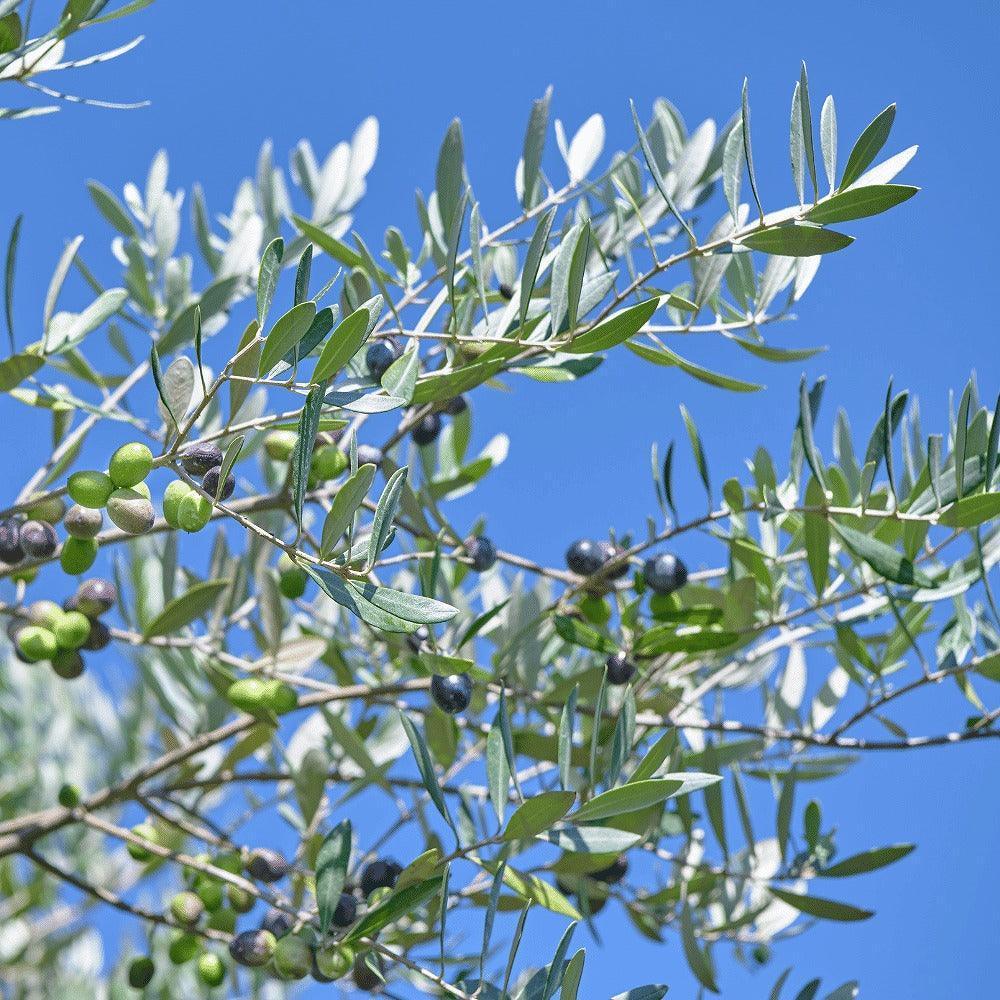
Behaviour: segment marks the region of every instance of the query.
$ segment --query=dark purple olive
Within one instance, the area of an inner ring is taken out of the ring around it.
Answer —
[[[475,536],[466,546],[467,552],[472,561],[472,568],[478,572],[484,572],[493,567],[497,559],[497,554],[495,546],[489,538],[484,536]]]
[[[619,651],[608,657],[606,663],[607,679],[608,683],[618,686],[626,684],[634,674],[636,669],[635,665],[623,651]]]
[[[274,952],[276,945],[276,939],[269,931],[257,929],[244,931],[236,935],[230,943],[229,948],[230,955],[238,964],[250,967],[259,967],[265,965],[270,959]]]
[[[8,565],[13,565],[21,561],[25,554],[20,542],[20,523],[14,518],[0,521],[0,561]]]
[[[360,990],[368,992],[375,992],[381,989],[384,980],[369,967],[362,955],[356,959],[352,975],[355,986]],[[382,968],[382,961],[380,956],[376,958],[377,965]]]
[[[628,862],[625,855],[621,855],[606,867],[594,872],[590,873],[590,878],[607,884],[616,884],[624,878],[628,871]]]
[[[465,710],[470,702],[474,683],[468,674],[455,674],[446,676],[434,674],[431,679],[430,691],[434,702],[445,712],[449,714],[456,714]]]
[[[411,432],[411,438],[417,445],[422,447],[432,444],[437,438],[441,430],[442,422],[439,413],[432,413],[423,417],[413,428]]]
[[[510,301],[513,297],[513,290],[511,286],[505,283],[499,283],[498,289],[500,296],[506,300]]]
[[[183,467],[190,476],[203,476],[211,469],[220,465],[223,460],[223,452],[218,446],[212,443],[193,445],[185,451],[181,459]]]
[[[254,851],[251,855],[247,870],[252,877],[262,882],[270,883],[279,881],[288,874],[289,866],[287,860],[279,852],[265,848],[261,848]]]
[[[357,912],[357,902],[354,896],[347,892],[342,893],[332,916],[332,922],[334,926],[343,928],[349,926],[355,921]]]
[[[34,520],[28,520],[21,525],[19,539],[21,547],[27,555],[33,558],[47,558],[53,555],[58,545],[58,537],[52,525],[46,522]]]
[[[116,587],[111,581],[100,578],[93,578],[82,583],[69,603],[73,605],[69,610],[77,610],[90,618],[96,617],[110,610],[116,604],[118,596]]]
[[[277,938],[283,937],[290,932],[293,924],[291,916],[283,911],[272,907],[267,912],[261,924],[261,930],[269,932]]]
[[[464,396],[459,395],[448,400],[443,407],[444,412],[450,416],[457,416],[464,412],[468,409],[468,403]]]
[[[617,559],[622,555],[623,551],[611,542],[603,540],[597,543],[602,556],[602,565],[606,565],[613,560]],[[608,579],[619,579],[629,572],[630,566],[627,559],[621,559],[614,567],[605,574]]]
[[[221,465],[208,470],[203,479],[201,485],[203,490],[211,497],[215,498],[217,495],[221,470]],[[232,473],[228,473],[224,483],[220,499],[225,500],[232,496],[236,485],[235,477]]]
[[[572,572],[582,576],[589,576],[597,572],[603,564],[604,557],[599,544],[589,539],[579,539],[572,544],[567,551],[565,557],[567,565]]]
[[[111,635],[107,625],[95,617],[91,622],[90,631],[86,640],[81,649],[88,651],[98,651],[102,650],[108,646],[111,640]]]
[[[381,340],[371,343],[366,352],[365,363],[370,375],[374,380],[379,381],[399,355],[397,344],[390,340]]]
[[[667,595],[683,587],[687,580],[687,571],[685,566],[675,555],[668,553],[663,553],[647,560],[644,565],[643,575],[648,586],[655,592],[662,595]]]
[[[378,888],[394,888],[402,868],[395,860],[386,860],[378,859],[369,863],[362,871],[359,882],[362,894],[366,898]]]

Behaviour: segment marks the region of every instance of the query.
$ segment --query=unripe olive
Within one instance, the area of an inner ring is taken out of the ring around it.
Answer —
[[[223,452],[215,443],[205,443],[191,446],[183,454],[181,460],[183,468],[190,476],[203,476],[212,468],[221,464],[223,460]]]
[[[92,578],[82,583],[78,588],[72,600],[72,606],[65,610],[77,610],[90,618],[94,618],[110,610],[117,601],[117,589],[111,581],[101,578]]]
[[[0,562],[9,565],[14,565],[24,558],[24,551],[20,544],[20,522],[14,519],[7,519],[0,522]]]
[[[157,828],[148,822],[143,822],[132,827],[131,833],[151,843],[159,845],[160,841],[160,836]],[[150,861],[156,856],[144,846],[133,842],[127,842],[126,847],[128,852],[134,860],[145,863]]]
[[[238,886],[229,884],[226,888],[226,892],[227,900],[231,908],[238,913],[246,913],[253,909],[256,902],[255,896],[250,892]]]
[[[269,458],[276,461],[288,461],[291,456],[297,442],[297,434],[290,430],[273,430],[266,434],[263,442],[265,451]]]
[[[151,502],[139,492],[130,488],[115,489],[108,501],[107,508],[109,516],[113,523],[123,531],[133,535],[143,534],[151,529],[155,521],[155,513]]]
[[[345,454],[336,445],[325,445],[315,451],[312,457],[310,471],[319,481],[333,479],[346,469],[349,463]]]
[[[226,970],[224,962],[216,953],[206,952],[199,957],[197,965],[197,973],[202,982],[211,987],[216,987],[222,984],[225,978]]]
[[[265,848],[261,848],[254,851],[251,855],[247,868],[248,873],[254,878],[261,882],[272,883],[280,880],[288,874],[289,865],[286,859],[277,851]]]
[[[297,707],[297,696],[295,691],[288,685],[280,681],[253,677],[240,679],[231,684],[227,692],[227,697],[235,707],[249,714],[262,714],[266,713],[283,714]]]
[[[235,477],[232,473],[228,473],[220,495],[219,490],[219,481],[221,473],[221,465],[209,470],[204,477],[201,485],[204,492],[223,501],[232,496],[236,484]]]
[[[130,986],[135,989],[144,989],[151,981],[155,972],[155,965],[152,959],[147,956],[142,956],[133,959],[128,968],[128,981]]]
[[[38,662],[51,659],[58,653],[58,646],[54,634],[46,628],[29,625],[20,630],[17,635],[17,646],[21,653],[31,662]]]
[[[300,980],[309,974],[312,968],[313,960],[313,950],[302,937],[289,934],[277,941],[273,956],[274,967],[279,977],[285,980]]]
[[[74,785],[67,783],[60,787],[57,798],[60,805],[66,808],[74,808],[79,804],[81,796],[78,788]]]
[[[206,526],[211,518],[213,509],[212,502],[191,489],[187,496],[182,498],[178,507],[178,521],[181,528],[190,533],[198,532]]]
[[[103,525],[103,515],[99,509],[89,508],[76,504],[66,513],[63,522],[67,533],[74,538],[81,539],[92,539],[99,533]]]
[[[204,912],[204,903],[196,893],[189,891],[185,891],[175,894],[172,898],[170,904],[171,913],[178,922],[187,926],[194,926],[198,921]]]
[[[79,611],[62,612],[53,630],[58,646],[64,650],[75,650],[81,648],[89,636],[91,625],[89,619]]]
[[[180,505],[184,498],[195,492],[184,480],[176,479],[169,483],[163,494],[162,507],[164,518],[172,528],[180,528],[179,511]]]
[[[184,964],[192,960],[198,952],[200,946],[198,937],[183,931],[178,931],[171,939],[168,950],[169,959],[176,965]]]
[[[151,500],[151,491],[147,482],[141,482],[130,488],[135,492],[147,500]]]
[[[243,870],[243,859],[242,855],[239,851],[233,850],[216,855],[212,863],[214,867],[218,868],[229,873],[237,875],[241,874]]]
[[[57,603],[46,598],[32,603],[27,610],[28,619],[31,624],[38,625],[53,631],[57,623],[62,619],[64,613]]]
[[[77,504],[85,508],[98,509],[105,507],[115,487],[111,477],[105,473],[95,470],[86,470],[73,473],[67,480],[67,492],[71,499]]]
[[[22,524],[20,530],[20,544],[25,553],[32,558],[47,558],[53,555],[58,544],[58,539],[54,528],[47,522],[35,520],[29,520]]]
[[[225,932],[230,934],[234,932],[237,921],[237,914],[234,910],[226,908],[222,908],[210,913],[207,923],[208,928]]]
[[[274,953],[277,943],[273,935],[263,930],[249,930],[236,935],[230,943],[229,948],[230,955],[238,964],[250,967],[259,967],[265,965]]]
[[[347,945],[337,944],[331,944],[317,951],[315,958],[316,969],[329,981],[334,981],[345,975],[352,969],[355,958],[354,949]]]
[[[60,497],[41,497],[34,502],[29,498],[30,506],[26,508],[27,518],[43,521],[54,525],[64,518],[66,510],[66,505]]]
[[[224,892],[222,884],[214,878],[202,876],[195,882],[195,891],[203,903],[207,911],[213,912],[221,908],[224,898]]]
[[[308,580],[308,574],[285,553],[283,553],[277,565],[279,576],[279,591],[288,599],[296,599],[302,596],[305,591]]]
[[[121,488],[128,488],[133,487],[145,480],[152,468],[153,458],[151,451],[145,444],[138,442],[132,442],[122,446],[115,451],[109,463],[108,473],[115,486]]]
[[[80,653],[75,650],[61,650],[51,659],[51,665],[55,674],[62,679],[71,680],[79,677],[85,672],[85,664]]]
[[[97,558],[99,546],[95,538],[86,538],[70,537],[64,542],[60,554],[60,564],[64,572],[70,575],[79,575],[89,570]]]

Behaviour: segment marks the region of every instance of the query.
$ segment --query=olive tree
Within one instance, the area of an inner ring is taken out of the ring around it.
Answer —
[[[189,194],[190,238],[164,153],[120,194],[88,182],[111,252],[86,262],[77,237],[58,258],[37,330],[13,329],[17,229],[5,267],[9,354],[0,364],[4,409],[27,428],[38,471],[3,499],[0,554],[3,617],[0,952],[9,996],[268,995],[306,978],[388,995],[573,1000],[588,990],[585,940],[610,920],[652,940],[680,939],[661,964],[666,978],[682,956],[704,991],[723,992],[719,953],[764,966],[785,939],[818,923],[865,920],[873,914],[851,903],[851,879],[905,858],[912,844],[877,845],[821,812],[816,783],[847,771],[861,755],[997,737],[981,679],[999,680],[998,613],[987,575],[1000,556],[997,411],[985,409],[971,380],[945,428],[924,436],[916,402],[890,386],[876,427],[857,439],[840,411],[831,447],[814,433],[825,385],[803,381],[785,455],[759,450],[719,486],[693,416],[681,406],[682,428],[707,497],[704,507],[680,510],[673,484],[675,445],[652,450],[651,513],[647,523],[577,540],[567,503],[566,565],[547,566],[490,534],[488,517],[456,520],[454,504],[502,465],[508,445],[501,432],[471,453],[477,398],[505,385],[598,379],[605,354],[625,350],[658,367],[674,392],[693,378],[734,394],[761,389],[683,357],[683,335],[714,337],[767,363],[801,362],[815,351],[768,343],[771,325],[790,318],[828,254],[849,249],[843,226],[903,203],[917,188],[893,182],[915,150],[883,157],[896,109],[881,110],[841,159],[833,97],[814,113],[805,66],[792,94],[788,205],[765,207],[754,170],[747,85],[728,124],[688,126],[670,101],[632,109],[635,143],[603,159],[604,123],[595,114],[570,137],[542,95],[531,108],[521,151],[510,156],[518,208],[506,223],[489,224],[464,165],[462,126],[451,124],[414,223],[363,237],[352,225],[379,142],[373,118],[321,158],[303,141],[282,170],[268,144],[226,214],[212,215],[198,187]],[[123,910],[129,930],[118,962],[91,967],[97,907]],[[940,725],[920,734],[906,729],[906,698],[933,690]],[[26,52],[16,0],[2,4],[7,67]],[[70,3],[52,38],[94,22],[104,3]],[[770,996],[818,996],[807,969],[780,975]],[[669,984],[636,984],[622,965],[621,998],[662,998]],[[677,549],[690,535],[715,557],[688,568]],[[551,958],[539,967],[518,957],[525,933]],[[858,991],[851,980],[822,995],[840,1000]],[[951,680],[969,704],[944,697]]]

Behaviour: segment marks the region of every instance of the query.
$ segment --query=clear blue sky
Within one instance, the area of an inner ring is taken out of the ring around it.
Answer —
[[[782,328],[781,343],[831,347],[805,367],[810,376],[829,375],[824,436],[834,404],[846,405],[859,434],[866,434],[879,409],[889,375],[921,396],[926,429],[942,430],[948,392],[977,368],[987,401],[998,391],[994,322],[988,318],[997,262],[991,179],[997,155],[999,9],[994,2],[771,3],[557,2],[336,4],[326,0],[162,0],[129,26],[149,35],[139,52],[80,77],[79,89],[94,96],[152,100],[152,108],[130,113],[70,108],[55,118],[1,125],[8,153],[2,167],[4,232],[18,211],[26,214],[17,307],[22,331],[37,324],[46,284],[65,237],[88,232],[89,260],[102,259],[106,241],[82,182],[93,176],[117,191],[129,179],[141,180],[156,149],[169,149],[174,186],[202,180],[214,211],[227,210],[238,179],[252,172],[260,140],[270,137],[281,160],[301,136],[324,151],[372,113],[382,122],[382,145],[356,225],[375,244],[388,223],[414,235],[413,189],[431,187],[438,144],[453,115],[464,122],[470,175],[488,221],[500,222],[514,212],[513,170],[531,100],[554,84],[553,113],[573,129],[595,110],[606,118],[609,150],[631,143],[627,98],[647,110],[656,96],[668,96],[692,123],[710,115],[721,123],[735,110],[744,73],[751,79],[756,150],[763,197],[773,207],[792,196],[787,149],[788,108],[800,58],[807,59],[815,105],[832,89],[837,99],[843,148],[890,100],[900,105],[890,153],[919,142],[921,151],[904,178],[925,190],[890,216],[851,225],[857,245],[825,261],[794,326]],[[822,802],[852,848],[915,839],[920,850],[906,862],[852,885],[852,902],[877,904],[878,917],[860,925],[823,925],[783,948],[765,974],[754,976],[721,959],[726,996],[764,997],[784,964],[796,965],[795,981],[822,974],[826,989],[856,975],[866,996],[894,1000],[981,995],[998,970],[992,912],[1000,885],[994,851],[1000,824],[991,789],[997,749],[985,742],[954,750],[868,759],[845,778],[821,787]],[[499,543],[550,561],[559,559],[566,542],[565,511],[572,511],[571,535],[640,526],[652,506],[648,446],[682,433],[676,405],[683,400],[700,423],[717,481],[736,473],[759,442],[786,453],[800,366],[770,367],[712,343],[697,356],[711,366],[768,383],[764,395],[733,397],[624,356],[614,358],[595,376],[572,386],[538,387],[519,381],[515,394],[478,405],[479,434],[505,429],[512,439],[511,457],[475,497]],[[604,950],[589,946],[587,997],[600,998],[638,981],[669,981],[677,998],[696,995],[675,939],[656,948],[606,921]],[[6,467],[17,484],[28,474],[29,450],[18,448]],[[682,502],[702,504],[696,489],[683,487]]]

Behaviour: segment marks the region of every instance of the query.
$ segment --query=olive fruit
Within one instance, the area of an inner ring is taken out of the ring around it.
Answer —
[[[362,871],[359,882],[362,894],[366,898],[377,889],[385,887],[390,889],[395,887],[396,882],[402,870],[401,866],[393,860],[378,859],[369,863]]]
[[[268,713],[281,714],[294,710],[297,706],[297,695],[293,688],[281,681],[251,677],[238,680],[229,686],[227,696],[231,703],[237,708],[249,714],[257,714]]]
[[[77,610],[92,619],[110,610],[116,604],[118,596],[116,587],[111,581],[101,578],[93,578],[81,584],[74,595],[73,606],[66,610]]]
[[[314,452],[311,461],[310,471],[317,481],[326,481],[334,478],[344,471],[349,463],[347,456],[335,445],[322,445]]]
[[[75,503],[85,508],[99,509],[105,506],[115,488],[115,484],[109,475],[103,472],[95,470],[83,470],[71,474],[67,481],[67,493]]]
[[[234,937],[229,945],[229,952],[234,961],[241,965],[251,967],[257,967],[265,965],[274,953],[277,943],[274,935],[267,931],[258,929],[244,931]]]
[[[357,445],[357,458],[359,465],[370,464],[380,466],[384,457],[382,451],[378,448],[374,446],[365,444]]]
[[[79,790],[75,785],[65,783],[60,788],[57,797],[59,804],[66,808],[75,808],[79,803],[81,798]]]
[[[606,867],[590,873],[589,877],[594,880],[607,884],[616,884],[624,878],[628,871],[628,862],[625,855],[620,855]]]
[[[183,931],[179,931],[172,936],[168,949],[168,955],[172,963],[178,965],[184,964],[192,960],[198,952],[200,946],[198,937]]]
[[[221,957],[213,952],[205,952],[199,956],[196,969],[198,976],[203,983],[210,987],[216,987],[222,984],[226,975],[226,967]]]
[[[60,617],[54,626],[53,633],[61,650],[75,650],[81,648],[89,636],[91,627],[89,619],[79,611],[60,612]]]
[[[355,921],[357,912],[357,902],[354,896],[347,892],[342,892],[337,904],[332,915],[331,921],[334,926],[343,928],[350,926]]]
[[[608,683],[617,686],[626,684],[634,674],[636,669],[635,664],[629,659],[624,651],[619,651],[606,658],[606,674]]]
[[[224,908],[220,908],[211,913],[206,925],[209,929],[222,931],[231,935],[235,930],[237,919],[237,913],[232,909]]]
[[[217,497],[221,500],[225,500],[232,496],[236,485],[235,476],[228,472],[220,494],[219,487],[221,472],[221,465],[210,469],[205,475],[201,484],[203,491],[213,497]]]
[[[496,563],[497,557],[496,548],[492,540],[484,536],[475,536],[465,547],[472,561],[472,568],[478,572],[484,572],[492,567]]]
[[[602,566],[607,564],[613,560],[619,559],[623,554],[623,550],[609,541],[602,540],[597,542],[602,558]],[[629,571],[630,566],[627,559],[621,559],[613,568],[605,574],[608,579],[618,579],[626,575]]]
[[[366,352],[365,359],[366,366],[373,380],[379,381],[388,369],[397,358],[399,353],[397,345],[392,340],[380,340],[370,344]]]
[[[131,833],[144,840],[157,845],[160,843],[160,836],[157,828],[147,821],[132,827]],[[134,860],[144,863],[151,861],[155,855],[149,851],[146,846],[129,841],[126,845],[127,851]]]
[[[63,521],[67,533],[74,538],[81,539],[93,539],[100,531],[103,525],[103,515],[99,509],[88,508],[76,503],[66,514]]]
[[[437,438],[442,428],[442,421],[439,413],[430,413],[420,419],[411,431],[411,437],[415,444],[422,447],[432,444]]]
[[[600,546],[594,541],[587,539],[579,539],[572,544],[567,551],[565,557],[567,565],[572,572],[582,576],[589,576],[597,572],[603,564],[604,558]]]
[[[14,519],[0,520],[0,561],[8,565],[13,565],[21,561],[24,556],[24,551],[20,544],[20,523]]]
[[[85,665],[82,657],[77,650],[61,650],[51,659],[51,665],[55,674],[62,679],[71,680],[79,677],[85,672]]]
[[[51,496],[45,497],[40,496],[36,499],[30,497],[25,512],[28,518],[47,522],[54,525],[63,519],[66,511],[66,505],[60,497]]]
[[[288,934],[291,929],[293,922],[291,916],[283,911],[273,907],[267,911],[261,925],[261,929],[269,932],[277,938],[280,938]]]
[[[181,458],[181,463],[185,471],[192,476],[203,476],[211,469],[220,465],[223,460],[223,452],[216,444],[212,443],[194,445],[185,450]]]
[[[194,890],[204,905],[206,911],[215,912],[221,907],[224,900],[224,890],[222,884],[214,878],[205,876],[199,876],[194,885]]]
[[[444,675],[432,674],[430,689],[433,700],[443,711],[449,714],[456,714],[465,710],[470,703],[473,687],[472,679],[469,675],[463,674]]]
[[[226,897],[230,907],[238,913],[246,913],[253,909],[256,902],[256,898],[252,893],[241,887],[229,884],[226,889]]]
[[[352,976],[354,984],[358,989],[369,992],[375,992],[381,989],[383,982],[383,977],[368,965],[364,956],[359,956],[355,961]],[[382,967],[381,958],[376,959],[378,967]]]
[[[313,964],[313,950],[303,937],[292,934],[288,934],[277,941],[273,956],[273,962],[274,968],[279,977],[284,980],[298,980],[304,978],[311,972]]]
[[[31,624],[38,625],[52,631],[65,613],[54,601],[43,599],[34,602],[27,608],[27,617]]]
[[[187,497],[196,493],[184,480],[177,479],[171,481],[167,486],[163,494],[162,507],[164,518],[171,528],[180,528],[179,509],[182,501]]]
[[[298,439],[297,433],[291,430],[272,430],[264,437],[264,449],[269,458],[276,461],[289,461]]]
[[[254,851],[251,855],[247,868],[248,873],[260,882],[271,883],[279,881],[288,874],[289,866],[287,860],[277,851],[265,848],[261,848]]]
[[[60,564],[63,571],[69,575],[79,575],[89,570],[96,560],[98,554],[99,546],[96,540],[92,538],[84,538],[70,537],[64,543],[60,552]]]
[[[347,974],[352,969],[355,957],[354,950],[349,945],[337,944],[330,944],[316,951],[315,959],[314,978],[318,971],[324,981],[331,982],[336,980]]]
[[[457,416],[468,410],[468,403],[464,396],[460,395],[449,399],[443,407],[443,411],[450,416]]]
[[[80,648],[86,651],[99,651],[107,647],[111,639],[110,631],[106,625],[98,619],[91,619],[91,625],[88,637],[84,644]]]
[[[133,442],[124,445],[117,449],[112,456],[109,463],[108,474],[116,487],[121,488],[133,488],[147,478],[152,468],[153,458],[151,451],[145,444],[138,442]]]
[[[119,488],[114,491],[108,501],[107,508],[110,519],[119,528],[128,534],[139,535],[150,530],[155,522],[155,513],[151,501],[140,492],[132,488]]]
[[[664,553],[647,559],[644,565],[643,574],[646,583],[656,594],[670,594],[684,586],[687,581],[687,570],[684,564],[675,556],[669,553]]]
[[[17,634],[17,648],[29,662],[38,662],[51,659],[58,653],[58,646],[54,634],[47,629],[40,626],[29,625],[21,629]]]
[[[180,500],[177,511],[177,519],[180,527],[186,532],[195,533],[203,529],[212,517],[213,507],[212,501],[192,489]]]
[[[34,558],[47,558],[53,555],[58,544],[58,539],[54,528],[47,522],[35,520],[30,520],[23,523],[20,528],[20,546],[28,556]]]
[[[513,298],[513,288],[508,284],[501,282],[498,286],[498,292],[502,298],[509,301]]]
[[[171,914],[178,922],[186,926],[194,926],[204,913],[204,903],[198,895],[191,891],[184,891],[176,894],[171,898],[170,907]]]
[[[282,595],[289,599],[296,599],[302,596],[305,591],[308,580],[308,574],[285,553],[281,556],[277,565],[279,577],[279,588]]]
[[[405,640],[410,650],[414,653],[419,653],[423,647],[424,643],[428,642],[431,637],[430,629],[425,625],[420,625],[417,629],[405,636]]]
[[[151,981],[155,973],[155,965],[152,959],[147,956],[141,956],[132,960],[128,969],[128,981],[130,986],[135,989],[144,989]]]

